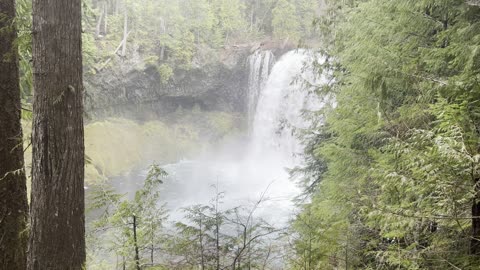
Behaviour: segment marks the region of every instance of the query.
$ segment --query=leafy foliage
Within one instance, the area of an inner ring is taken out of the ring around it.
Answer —
[[[478,100],[480,92],[478,62],[480,9],[461,1],[402,1],[366,0],[336,2],[331,0],[329,13],[319,22],[323,40],[327,40],[324,53],[330,56],[325,68],[332,69],[336,82],[327,90],[335,95],[336,106],[329,109],[324,117],[325,126],[312,128],[316,136],[307,143],[307,166],[301,168],[307,177],[316,176],[313,182],[311,178],[305,178],[311,200],[303,205],[303,210],[292,224],[296,239],[295,245],[296,255],[292,260],[292,269],[334,269],[338,267],[349,269],[476,269],[480,258],[474,249],[477,236],[472,231],[476,219],[472,209],[480,199],[478,189],[480,175],[478,158],[480,142]],[[325,94],[325,89],[320,89],[321,95]]]
[[[163,178],[168,174],[157,165],[152,165],[146,177],[143,187],[136,191],[133,199],[129,199],[109,188],[105,187],[101,187],[91,193],[93,203],[90,208],[102,211],[101,216],[93,224],[91,239],[97,240],[95,248],[105,250],[102,252],[113,253],[122,258],[121,266],[122,265],[131,269],[135,264],[144,265],[148,264],[148,257],[152,257],[151,265],[154,264],[153,257],[157,252],[161,238],[162,223],[166,218],[166,212],[164,207],[158,207],[160,194],[159,185],[163,183]],[[108,232],[105,234],[99,234],[98,230]],[[100,244],[103,239],[105,244]]]

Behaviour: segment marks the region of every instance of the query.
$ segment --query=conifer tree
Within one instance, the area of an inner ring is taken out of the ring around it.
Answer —
[[[15,17],[15,0],[1,0],[0,5],[0,236],[0,269],[23,270],[26,266],[26,245],[28,237],[27,224],[28,206],[24,165],[23,144],[23,136],[21,124],[21,98],[19,81],[18,48],[16,44],[17,32]]]

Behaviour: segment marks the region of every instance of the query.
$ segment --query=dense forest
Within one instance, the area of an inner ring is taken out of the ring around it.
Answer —
[[[327,269],[334,267],[357,269],[479,269],[480,184],[479,179],[479,82],[480,8],[474,1],[374,1],[347,1],[333,4],[325,20],[325,40],[329,41],[323,49],[331,61],[322,68],[330,68],[335,74],[335,82],[322,89],[335,95],[337,105],[325,111],[325,117],[313,130],[315,135],[307,140],[306,156],[307,164],[298,170],[311,202],[302,205],[303,212],[292,223],[292,230],[300,235],[295,250],[299,256],[296,265],[301,269]]]
[[[480,47],[480,1],[470,0],[35,0],[0,0],[0,270],[129,269],[266,269],[318,270],[338,269],[480,269]]]

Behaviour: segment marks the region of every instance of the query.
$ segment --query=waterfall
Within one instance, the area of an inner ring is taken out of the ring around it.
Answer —
[[[163,166],[169,175],[162,186],[165,190],[162,198],[168,203],[172,212],[170,216],[178,220],[182,218],[183,213],[180,209],[201,203],[208,204],[212,197],[212,185],[217,185],[221,191],[225,191],[225,197],[222,206],[226,209],[240,205],[248,205],[252,202],[256,202],[265,191],[265,197],[261,207],[254,214],[274,224],[286,224],[294,208],[292,199],[302,192],[291,179],[287,169],[300,164],[303,147],[296,134],[299,129],[307,128],[310,124],[302,115],[304,111],[321,109],[322,103],[308,84],[317,85],[325,82],[316,76],[310,60],[317,55],[305,50],[299,50],[286,53],[271,68],[273,56],[270,52],[258,52],[251,57],[250,62],[252,68],[250,71],[258,76],[251,74],[257,88],[248,101],[251,108],[255,108],[252,116],[251,131],[248,138],[237,137],[208,149],[192,159],[188,159]],[[138,177],[139,182],[145,180],[146,171]]]
[[[263,220],[279,228],[287,225],[295,207],[293,200],[301,192],[298,186],[292,181],[286,168],[291,168],[302,163],[301,156],[296,155],[303,151],[303,147],[297,136],[298,130],[307,129],[311,123],[304,117],[303,112],[320,109],[324,104],[314,92],[315,86],[327,83],[327,78],[330,74],[319,76],[312,65],[313,56],[318,59],[318,55],[306,50],[299,50],[286,53],[274,64],[274,55],[269,51],[256,51],[249,59],[250,74],[249,78],[248,109],[251,130],[248,138],[241,136],[222,142],[190,159],[182,160],[172,164],[161,165],[169,173],[162,186],[162,200],[170,211],[169,215],[170,221],[185,221],[185,209],[195,205],[211,205],[213,196],[222,191],[220,210],[235,209],[251,209],[249,220]],[[122,193],[128,190],[129,198],[133,198],[135,193],[143,184],[148,172],[141,171],[118,177],[114,182],[116,189]],[[283,250],[274,251],[275,265],[272,269],[284,269],[282,260]],[[224,226],[223,230],[235,229],[233,226]],[[264,237],[273,240],[278,234]]]
[[[260,92],[264,87],[271,70],[272,65],[275,61],[275,57],[271,51],[267,50],[265,51],[261,50],[257,50],[251,55],[247,59],[249,71],[248,86],[247,115],[248,119],[248,123],[252,123],[256,108]]]
[[[286,53],[274,66],[264,86],[259,95],[255,113],[252,124],[251,144],[253,155],[265,155],[269,153],[273,156],[277,156],[281,161],[280,166],[290,167],[298,164],[301,159],[297,156],[304,150],[296,134],[297,131],[308,127],[310,123],[302,115],[303,111],[317,110],[323,105],[318,98],[313,92],[312,85],[317,85],[321,83],[325,83],[325,78],[314,75],[311,57],[318,57],[311,52],[304,50],[298,50]]]

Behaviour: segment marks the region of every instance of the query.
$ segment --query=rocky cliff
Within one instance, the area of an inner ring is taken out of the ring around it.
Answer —
[[[238,47],[223,50],[216,53],[214,59],[194,59],[192,66],[188,69],[180,69],[174,70],[173,75],[168,81],[164,82],[159,74],[157,66],[148,64],[142,59],[142,55],[136,50],[127,58],[114,57],[108,66],[94,74],[86,75],[85,86],[87,92],[85,102],[88,113],[95,118],[115,116],[131,117],[141,119],[163,116],[180,109],[189,109],[197,106],[206,111],[244,112],[245,108],[245,92],[248,86],[248,74],[246,68],[246,60],[250,52],[251,47]]]

